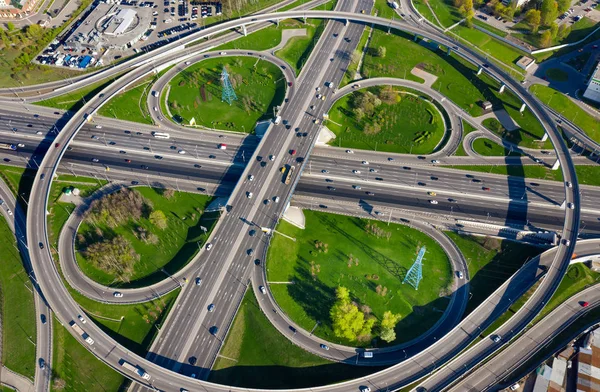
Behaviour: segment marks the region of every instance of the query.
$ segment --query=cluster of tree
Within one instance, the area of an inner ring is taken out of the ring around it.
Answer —
[[[352,108],[353,113],[356,119],[360,122],[364,117],[372,118],[375,113],[377,107],[382,104],[382,100],[378,98],[379,97],[369,91],[364,92],[357,92],[351,95],[350,101],[349,103]]]
[[[117,226],[130,220],[136,221],[140,219],[151,211],[152,207],[148,201],[138,192],[128,188],[126,188],[106,196],[91,203],[90,207],[86,213],[86,219],[95,224],[104,224],[112,228]]]
[[[391,232],[385,230],[381,228],[374,222],[370,222],[366,224],[365,228],[367,232],[379,238],[386,238],[388,241],[391,237]]]
[[[351,299],[349,290],[341,286],[336,288],[336,300],[330,311],[330,316],[332,321],[334,334],[338,337],[347,339],[353,341],[365,341],[371,339],[373,330],[377,323],[377,319],[371,314],[371,309],[366,305],[359,306]],[[393,329],[402,316],[396,315],[386,310],[380,323],[379,330],[380,338],[389,343],[397,338]]]
[[[543,0],[539,9],[532,8],[527,11],[525,15],[525,20],[528,24],[532,33],[537,34],[541,26],[548,27],[539,35],[539,45],[543,47],[550,46],[553,40],[557,39],[561,40],[568,36],[571,31],[571,27],[565,23],[559,27],[556,22],[556,19],[559,14],[563,13],[569,9],[572,0]]]
[[[321,252],[326,253],[328,252],[328,244],[322,242],[318,240],[314,242],[315,249],[317,249],[321,254]]]
[[[97,268],[117,277],[120,281],[128,282],[134,270],[134,265],[140,258],[133,248],[131,243],[122,236],[117,236],[109,240],[105,240],[94,243],[81,250],[82,254]]]
[[[466,25],[469,26],[472,24],[472,19],[475,15],[475,14],[473,6],[473,0],[454,0],[454,4],[458,9],[460,13],[465,19]]]

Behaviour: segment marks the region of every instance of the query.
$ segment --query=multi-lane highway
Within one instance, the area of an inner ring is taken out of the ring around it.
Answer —
[[[492,66],[488,71],[503,81],[529,104],[535,114],[540,118],[558,150],[558,158],[562,161],[565,179],[573,183],[573,188],[567,188],[566,201],[575,203],[575,208],[565,210],[565,227],[563,237],[571,242],[569,246],[562,245],[558,247],[547,277],[542,282],[533,297],[531,314],[535,314],[539,307],[553,292],[567,266],[575,241],[579,209],[578,196],[578,189],[571,162],[567,154],[566,147],[556,132],[556,128],[550,122],[537,101],[531,99],[530,95],[518,85],[506,78],[502,71]],[[30,203],[32,213],[28,217],[28,234],[43,244],[47,244],[44,211],[49,184],[49,179],[56,169],[58,160],[66,150],[63,143],[68,142],[74,134],[103,100],[95,98],[71,119],[57,139],[62,146],[50,151],[45,157],[35,181]],[[67,321],[77,308],[65,290],[52,267],[48,252],[40,248],[31,251],[35,269],[42,270],[48,278],[41,282],[44,292],[52,292],[53,297],[50,301],[60,319]],[[365,379],[329,387],[328,390],[347,390],[351,385],[355,388],[362,383],[372,382],[375,387],[379,381],[394,385],[398,385],[422,376],[431,369],[418,365],[418,357],[422,360],[432,356],[431,348],[421,352],[399,367],[394,367],[391,371],[384,371]],[[470,341],[469,332],[473,327],[452,330],[434,345],[437,354],[442,356],[442,362]],[[91,332],[98,335],[94,349],[98,356],[119,368],[114,362],[126,355],[121,347],[115,344],[94,325],[88,325]],[[136,362],[142,363],[146,369],[154,374],[153,383],[162,389],[174,389],[172,382],[176,380],[183,386],[195,385],[189,378],[176,376],[151,363],[134,358]],[[244,190],[237,188],[230,199],[231,211],[220,223],[222,225],[231,224],[234,229],[239,222],[231,223],[231,213],[237,214],[249,211],[253,218],[258,206],[250,201],[253,199],[243,195]],[[262,140],[275,139],[267,148],[274,149],[277,156],[275,162],[282,161],[282,147],[289,145],[292,140],[283,133],[278,134],[270,133]],[[418,32],[445,44],[446,38],[396,22],[385,21],[385,25],[389,24],[411,32]],[[105,100],[117,92],[132,80],[126,76],[104,90]],[[365,15],[337,12],[338,17],[383,24],[378,19]],[[247,236],[241,231],[234,243],[227,244],[238,250],[244,247],[243,240]],[[479,65],[485,60],[463,48],[461,53]],[[268,191],[276,190],[268,187],[256,188],[257,200]],[[139,67],[134,73],[137,78],[154,66]],[[277,215],[259,216],[264,222],[273,224]],[[231,262],[233,255],[229,253],[218,260],[226,265]],[[324,17],[326,13],[312,12],[306,11],[306,17]],[[273,170],[265,170],[263,175],[272,180],[277,168]],[[292,98],[288,106],[291,112],[294,104],[304,107],[303,102],[296,102]],[[310,149],[311,145],[307,143],[297,149],[301,153]],[[258,163],[254,162],[246,167],[245,171],[254,170]],[[528,314],[517,318],[522,322],[526,322],[530,319]],[[265,144],[260,143],[256,151],[261,154]],[[206,384],[209,388],[217,390],[222,387]],[[281,13],[283,18],[295,15],[292,13]],[[210,318],[205,321],[204,327],[213,323]],[[220,277],[227,272],[227,268],[221,268]],[[35,219],[42,219],[44,224],[36,224]],[[202,325],[196,322],[194,328],[201,329]],[[242,18],[237,23],[251,23]],[[302,97],[302,83],[297,94]],[[273,16],[257,16],[257,22],[261,17],[268,18]],[[207,312],[203,310],[199,316],[204,316]],[[135,379],[148,385],[145,380]],[[480,357],[488,352],[479,352]],[[485,325],[486,319],[479,324]],[[312,76],[320,76],[318,72]],[[240,180],[244,182],[244,174]]]

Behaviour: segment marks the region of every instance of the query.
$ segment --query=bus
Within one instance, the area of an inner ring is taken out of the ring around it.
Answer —
[[[17,146],[13,144],[1,143],[0,144],[0,148],[3,149],[16,151],[17,150]]]
[[[290,184],[291,178],[293,174],[295,167],[296,166],[290,166],[288,170],[288,172],[285,178],[285,184],[288,185]]]
[[[152,136],[156,137],[154,138],[164,139],[168,139],[170,138],[170,134],[169,133],[157,132],[152,132]]]

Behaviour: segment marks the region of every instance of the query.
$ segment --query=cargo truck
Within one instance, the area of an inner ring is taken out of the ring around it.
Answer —
[[[75,321],[71,321],[70,324],[70,325],[87,343],[91,345],[94,344],[94,340],[84,331],[79,327]]]
[[[135,366],[128,362],[122,359],[120,361],[120,365],[124,368],[144,379],[149,380],[150,376],[145,370],[138,366]]]

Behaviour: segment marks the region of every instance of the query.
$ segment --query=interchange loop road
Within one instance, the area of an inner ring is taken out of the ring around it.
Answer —
[[[566,209],[563,233],[563,239],[570,243],[562,242],[557,248],[546,277],[527,304],[527,313],[513,317],[515,331],[522,329],[538,312],[555,290],[567,267],[575,245],[579,221],[579,193],[573,166],[567,149],[556,128],[538,101],[494,65],[485,71],[502,81],[524,101],[541,121],[555,146],[565,180],[573,184],[566,189],[566,201],[574,204],[574,209]],[[42,245],[48,245],[45,212],[50,183],[69,142],[104,102],[130,84],[152,70],[156,64],[143,64],[103,90],[104,98],[97,97],[91,100],[69,120],[57,138],[60,147],[49,151],[43,160],[35,180],[31,196],[27,226],[28,236],[34,244],[39,241]],[[473,339],[473,325],[464,329],[455,328],[433,345],[400,364],[366,378],[326,387],[313,388],[312,390],[327,390],[331,391],[357,389],[359,385],[371,385],[377,388],[385,384],[395,388],[425,376],[440,365],[453,357]],[[164,390],[175,390],[179,388],[196,389],[201,385],[208,390],[244,390],[207,383],[176,373],[129,353],[93,325],[88,325],[87,329],[97,342],[89,349],[116,369],[121,369],[117,362],[123,357],[145,368],[152,376],[151,381],[134,378],[139,383]],[[37,275],[46,277],[40,284],[58,318],[65,323],[74,318],[79,308],[66,291],[55,268],[47,247],[32,246],[32,261]],[[460,47],[438,33],[408,25],[402,22],[383,20],[379,18],[347,12],[306,11],[302,12],[285,12],[274,15],[261,15],[254,18],[242,18],[231,23],[227,28],[237,25],[276,18],[282,19],[291,17],[332,18],[389,26],[424,36],[449,47]],[[462,46],[459,54],[476,64],[481,64],[486,60]],[[478,360],[487,356],[498,348],[492,345],[477,351],[469,350]],[[441,374],[436,382],[441,388],[454,375]],[[232,206],[237,209],[250,208],[256,212],[251,201]],[[289,137],[278,141],[280,146],[289,145]],[[234,193],[230,200],[244,200]],[[306,152],[310,151],[313,146],[304,146]],[[255,152],[260,152],[261,144]]]

